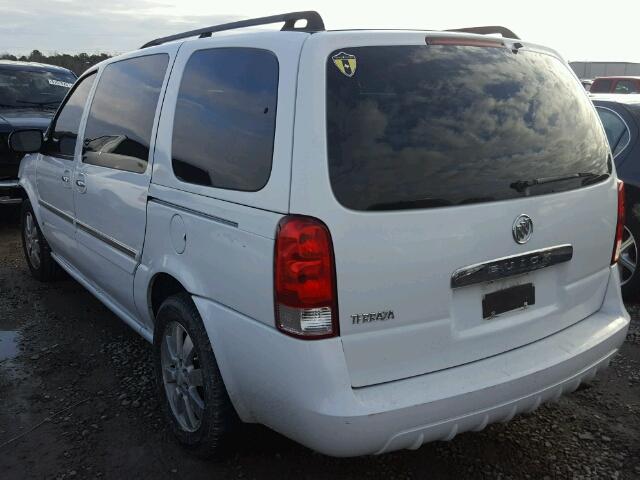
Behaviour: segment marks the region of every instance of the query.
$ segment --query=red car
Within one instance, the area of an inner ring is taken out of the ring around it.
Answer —
[[[592,93],[616,93],[621,94],[640,93],[640,77],[621,76],[619,77],[599,77],[594,80],[589,91]]]

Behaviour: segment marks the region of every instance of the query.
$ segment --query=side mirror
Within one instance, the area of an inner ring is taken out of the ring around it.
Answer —
[[[10,133],[8,140],[10,150],[15,153],[35,153],[40,151],[44,142],[42,131],[37,129],[27,129],[25,130],[16,130]]]

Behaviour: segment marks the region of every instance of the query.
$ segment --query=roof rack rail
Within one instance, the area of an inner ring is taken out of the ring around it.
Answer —
[[[493,34],[500,34],[504,37],[515,39],[520,39],[513,31],[505,27],[499,26],[479,26],[477,27],[468,27],[456,29],[449,29],[445,31],[454,32],[462,32],[478,34],[486,35]]]
[[[311,32],[324,31],[325,27],[322,17],[315,11],[301,11],[232,22],[189,31],[169,36],[158,38],[144,44],[141,48],[145,48],[160,45],[172,41],[197,36],[201,38],[210,37],[212,33],[254,26],[285,22],[281,31],[292,31]],[[306,20],[307,24],[303,27],[294,27],[299,20]]]

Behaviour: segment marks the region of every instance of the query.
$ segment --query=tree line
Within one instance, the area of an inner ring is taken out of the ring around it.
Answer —
[[[9,54],[0,54],[0,59],[26,61],[36,62],[60,66],[68,69],[79,75],[92,66],[112,56],[105,53],[95,54],[80,53],[75,55],[55,53],[51,55],[44,55],[38,50],[34,50],[27,56],[17,56]]]

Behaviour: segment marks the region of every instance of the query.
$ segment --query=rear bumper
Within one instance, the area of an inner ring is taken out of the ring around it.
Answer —
[[[22,202],[21,188],[18,179],[13,180],[0,180],[0,205],[13,204],[18,204]]]
[[[470,430],[480,430],[490,423],[510,420],[515,414],[535,410],[540,404],[572,391],[607,365],[625,338],[630,320],[622,302],[617,271],[612,269],[608,288],[601,310],[573,326],[544,339],[499,355],[465,365],[407,379],[369,387],[355,389],[351,387],[340,339],[307,342],[294,339],[207,300],[194,298],[204,320],[231,398],[243,420],[260,422],[317,451],[333,456],[350,456],[382,453],[405,448],[416,448],[428,441],[449,440],[459,433]]]

